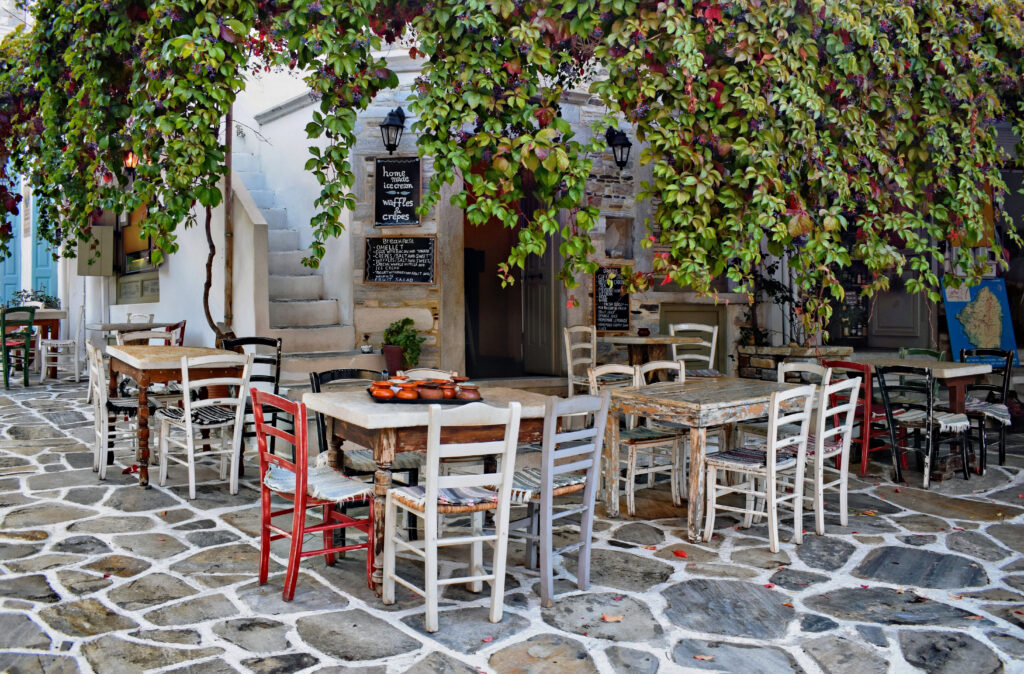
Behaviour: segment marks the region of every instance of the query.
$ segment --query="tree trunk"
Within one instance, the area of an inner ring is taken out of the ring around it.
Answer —
[[[207,206],[205,210],[205,230],[208,246],[208,257],[206,265],[206,276],[204,285],[203,300],[203,305],[205,316],[209,326],[215,335],[215,342],[219,345],[224,335],[214,320],[210,308],[210,293],[212,285],[212,281],[213,265],[216,252],[216,248],[212,235],[211,227],[213,207]]]

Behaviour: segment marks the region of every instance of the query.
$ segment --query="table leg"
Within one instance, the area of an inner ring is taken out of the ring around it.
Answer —
[[[114,398],[118,396],[117,380],[118,376],[116,372],[111,371],[109,376],[108,389],[108,398]],[[109,466],[114,464],[114,441],[111,435],[107,445],[108,449],[106,457],[106,464]],[[116,415],[107,411],[108,429],[112,427],[116,424]]]
[[[377,469],[375,475],[374,524],[374,543],[375,555],[373,575],[373,580],[378,596],[383,592],[383,556],[385,521],[385,510],[387,493],[392,485],[392,474],[391,467],[394,459],[396,446],[396,433],[394,429],[382,429],[375,438],[373,452]]]
[[[688,537],[690,541],[697,541],[699,536],[703,507],[705,483],[705,464],[706,428],[700,427],[691,427],[690,432],[689,482],[687,512],[687,521]]]
[[[328,425],[327,437],[328,447],[326,448],[328,465],[337,470],[343,470],[343,460],[342,449],[343,439],[336,434],[336,420],[332,417],[327,417]]]
[[[966,388],[969,383],[973,383],[974,377],[970,378],[953,378],[945,380],[949,395],[949,411],[955,413],[963,413],[965,409],[966,399]]]
[[[607,517],[618,517],[619,511],[618,479],[619,469],[619,445],[620,441],[619,422],[619,414],[613,410],[608,416],[605,432],[604,450],[605,506]]]
[[[647,345],[641,344],[629,344],[627,346],[629,365],[644,364],[647,360],[648,351],[647,350]]]
[[[137,384],[139,389],[138,410],[137,414],[138,422],[138,433],[139,443],[137,451],[137,460],[139,467],[139,485],[143,487],[149,487],[149,477],[148,473],[149,461],[149,438],[150,432],[148,424],[149,417],[148,398],[148,388],[151,382],[149,374],[144,370]]]

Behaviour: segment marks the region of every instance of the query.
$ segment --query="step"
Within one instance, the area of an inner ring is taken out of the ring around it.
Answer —
[[[268,229],[268,246],[270,251],[291,251],[301,249],[299,238],[299,231],[292,229]]]
[[[254,154],[245,152],[232,153],[232,170],[238,173],[259,173],[259,164]]]
[[[354,327],[350,325],[335,325],[331,326],[271,328],[268,332],[268,337],[281,337],[283,353],[295,353],[321,351],[341,351],[355,349],[355,336]]]
[[[250,190],[250,194],[255,204],[261,209],[267,209],[271,208],[275,205],[276,199],[274,191],[267,189],[257,189],[255,190]]]
[[[270,230],[279,229],[289,229],[287,214],[287,209],[283,208],[260,208],[262,212]]]
[[[307,267],[302,264],[302,259],[308,254],[304,251],[296,250],[290,251],[274,251],[268,252],[268,272],[272,275],[311,275],[318,274],[317,270]]]
[[[269,301],[269,318],[271,327],[320,326],[339,325],[339,310],[337,300],[332,299],[326,300],[320,299],[318,300],[297,300]]]
[[[266,178],[263,173],[256,171],[244,171],[236,170],[236,174],[241,178],[243,183],[250,192],[257,190],[267,190]]]
[[[353,351],[319,351],[283,354],[281,364],[281,386],[287,388],[291,385],[308,386],[310,372],[321,372],[326,370],[344,368],[363,368],[377,370],[382,370],[385,366],[383,357],[379,353],[371,354],[363,354],[357,350]]]
[[[273,300],[316,300],[323,299],[323,276],[315,275],[270,275],[268,284],[269,298]]]

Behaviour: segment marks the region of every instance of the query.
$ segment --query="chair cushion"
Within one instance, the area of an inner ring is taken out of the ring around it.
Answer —
[[[693,369],[695,370],[686,369],[686,377],[722,377],[721,373],[715,369],[711,368],[707,368],[703,369]]]
[[[514,473],[512,491],[512,502],[522,503],[540,497],[540,491],[542,483],[542,471],[537,468],[525,468]],[[586,478],[585,472],[572,472],[555,475],[553,479],[553,490],[585,484]]]
[[[677,437],[677,433],[663,431],[653,428],[639,426],[632,429],[622,429],[620,432],[620,440],[627,444],[632,444],[661,441],[668,442],[674,441]]]
[[[720,466],[755,467],[763,467],[767,465],[767,452],[763,449],[752,447],[739,447],[722,452],[718,452],[707,455],[706,460],[708,464]],[[796,464],[796,459],[793,454],[783,451],[776,454],[776,468],[785,468]]]
[[[236,414],[234,410],[227,408],[215,406],[207,406],[192,410],[191,418],[193,425],[206,426],[221,425],[234,422]],[[157,416],[180,423],[184,420],[184,409],[177,407],[166,407],[157,412]]]
[[[111,413],[131,417],[136,416],[138,409],[138,398],[109,398],[106,402],[106,410]],[[151,413],[155,410],[156,406],[152,401],[148,401],[148,406]]]
[[[497,493],[481,487],[472,487],[468,488],[443,489],[439,491],[438,500],[438,505],[445,506],[473,506],[485,503],[497,503],[498,497]],[[420,507],[425,506],[425,486],[416,485],[395,488],[390,491],[396,492],[399,497]]]
[[[940,432],[962,432],[970,428],[970,422],[966,414],[940,411],[933,411],[932,426],[937,426]],[[899,425],[914,428],[923,428],[927,423],[927,414],[924,410],[908,409],[893,419]]]
[[[357,472],[376,472],[376,464],[373,458],[372,450],[361,449],[359,450],[348,450],[342,452],[344,465]],[[419,452],[400,452],[395,454],[395,459],[392,463],[392,471],[416,470],[422,467],[425,455]]]
[[[147,387],[147,395],[181,395],[183,391],[181,384],[178,382],[170,382],[166,383],[155,383]],[[132,396],[138,396],[139,388],[128,380],[124,380],[119,383],[118,387],[119,395],[123,397]],[[192,400],[198,400],[197,392],[193,391]]]
[[[340,503],[345,502],[369,500],[373,493],[374,485],[349,478],[340,472],[327,466],[318,466],[307,469],[307,495],[312,498]],[[295,494],[296,478],[295,473],[282,467],[271,464],[264,478],[264,485],[272,491],[289,494]]]
[[[981,417],[994,420],[1004,425],[1012,425],[1012,417],[1007,405],[999,403],[992,403],[969,396],[968,395],[965,405],[965,410],[968,416]]]
[[[40,339],[39,343],[41,347],[72,347],[76,346],[76,342],[73,340],[49,339]]]

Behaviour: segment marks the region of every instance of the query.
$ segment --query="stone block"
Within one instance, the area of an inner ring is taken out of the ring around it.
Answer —
[[[774,359],[766,357],[750,357],[749,362],[751,366],[760,368],[775,369],[776,367],[776,363]]]
[[[434,326],[434,318],[430,309],[424,307],[392,308],[376,308],[364,306],[356,306],[354,314],[354,321],[358,330],[364,333],[382,332],[389,325],[393,322],[407,316],[414,319],[414,325],[417,330],[424,331],[432,330]]]

